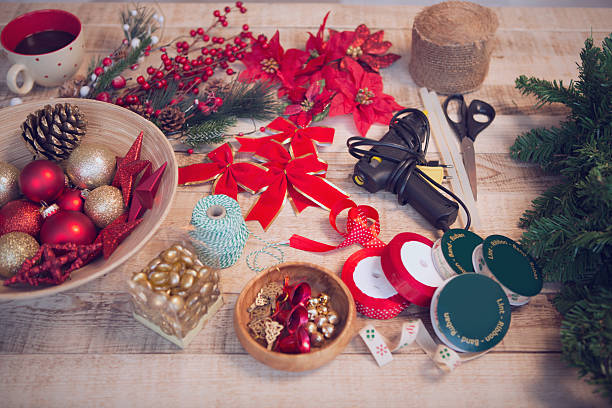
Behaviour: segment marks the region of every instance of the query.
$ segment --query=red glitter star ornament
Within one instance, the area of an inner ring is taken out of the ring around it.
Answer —
[[[156,171],[151,174],[142,177],[135,190],[135,195],[134,200],[140,201],[145,208],[150,209],[153,207],[153,202],[164,172],[167,166],[167,162],[164,162]]]
[[[83,245],[79,245],[72,243],[65,244],[43,244],[35,255],[24,262],[17,274],[4,281],[4,285],[8,286],[14,284],[23,283],[32,286],[37,286],[40,284],[51,284],[56,285],[62,283],[70,277],[71,272],[82,267],[97,257],[102,252],[102,244],[98,243]]]
[[[128,215],[124,213],[116,219],[109,225],[100,232],[94,244],[100,243],[102,246],[103,257],[107,260],[119,245],[142,221],[142,219],[137,219],[132,221],[128,221]]]
[[[113,186],[121,188],[125,205],[128,205],[130,200],[135,177],[149,164],[149,160],[140,160],[140,155],[143,137],[143,132],[141,131],[139,135],[123,158],[117,157],[117,170],[112,183]]]

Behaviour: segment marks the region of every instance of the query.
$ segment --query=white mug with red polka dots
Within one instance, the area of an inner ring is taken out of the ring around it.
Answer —
[[[76,16],[63,10],[48,9],[38,10],[24,14],[14,19],[5,26],[0,35],[0,42],[10,61],[14,63],[7,72],[7,85],[11,91],[21,95],[27,94],[32,88],[35,83],[47,87],[59,86],[74,75],[81,65],[84,55],[84,44],[82,24]],[[20,73],[22,78],[20,86],[18,79]]]

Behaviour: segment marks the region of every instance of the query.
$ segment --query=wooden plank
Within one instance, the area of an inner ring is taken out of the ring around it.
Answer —
[[[69,355],[63,354],[2,356],[0,392],[7,406],[23,405],[26,394],[30,406],[60,407],[77,406],[212,406],[306,406],[310,401],[344,407],[385,405],[391,407],[449,406],[546,407],[606,406],[601,397],[595,395],[587,384],[575,380],[575,371],[566,367],[557,354],[495,354],[470,362],[448,375],[442,375],[425,355],[398,354],[394,361],[382,369],[378,369],[370,356],[341,356],[328,365],[309,373],[288,373],[271,370],[245,355],[188,355],[175,353],[167,355]]]
[[[133,318],[128,296],[122,288],[115,292],[96,292],[82,289],[30,301],[15,301],[0,307],[0,318],[3,328],[0,338],[0,355],[25,354],[104,354],[175,353],[178,348],[141,324]],[[513,309],[511,327],[505,339],[494,349],[494,353],[561,352],[558,333],[559,316],[551,303],[552,295],[537,295],[528,305]],[[182,353],[191,354],[245,354],[232,328],[232,314],[237,297],[237,293],[224,293],[225,305],[207,324],[203,330]],[[412,305],[397,318],[390,321],[379,321],[359,317],[353,329],[355,333],[368,322],[379,328],[382,334],[391,337],[399,331],[402,323],[409,318],[421,318],[432,333],[428,309]],[[368,354],[366,347],[356,336],[345,350],[344,354]],[[224,271],[222,278],[223,287],[233,276],[227,276]],[[414,354],[421,354],[420,348],[410,348],[406,352]]]

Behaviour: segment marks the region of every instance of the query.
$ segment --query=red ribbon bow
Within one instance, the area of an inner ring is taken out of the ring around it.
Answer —
[[[333,141],[335,129],[327,127],[308,127],[302,128],[297,126],[292,122],[282,117],[278,117],[266,126],[267,128],[281,132],[273,135],[260,138],[255,138],[237,137],[236,139],[241,145],[239,152],[256,152],[262,144],[272,140],[284,144],[290,142],[290,150],[293,157],[299,157],[311,153],[316,155],[316,149],[313,143],[322,144],[331,144]]]
[[[364,205],[357,206],[354,202],[349,199],[344,199],[337,202],[333,207],[330,213],[329,218],[330,223],[337,232],[344,237],[344,241],[340,245],[334,246],[322,243],[294,234],[289,241],[291,247],[305,251],[316,252],[326,252],[332,250],[349,246],[357,242],[365,248],[382,248],[386,244],[377,238],[380,232],[380,225],[378,212],[372,207]],[[346,227],[346,232],[340,231],[336,224],[337,217],[341,212],[347,208],[349,209]],[[368,219],[374,221],[368,225]]]
[[[209,163],[199,163],[184,167],[178,168],[178,185],[184,185],[201,184],[214,179],[213,190],[214,194],[224,194],[237,200],[238,187],[240,187],[254,194],[261,188],[261,180],[267,172],[267,170],[255,164],[244,162],[234,163],[233,151],[227,142],[211,152],[207,155],[211,162]]]
[[[257,220],[265,231],[279,213],[288,194],[297,213],[309,206],[318,206],[329,210],[338,200],[346,199],[348,195],[323,178],[317,175],[324,173],[327,169],[327,164],[318,159],[315,154],[309,154],[296,158],[292,157],[289,153],[280,143],[273,141],[268,141],[262,144],[255,153],[256,156],[269,160],[264,166],[270,170],[261,178],[263,186],[268,186],[246,216],[245,220]]]

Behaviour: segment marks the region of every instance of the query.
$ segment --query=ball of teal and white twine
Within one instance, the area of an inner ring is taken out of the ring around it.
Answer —
[[[192,215],[191,223],[195,228],[189,234],[201,260],[205,264],[217,268],[226,268],[232,266],[240,257],[250,233],[242,216],[240,207],[236,200],[225,195],[210,195],[196,202]],[[260,266],[257,261],[259,256],[265,254],[270,256],[280,263],[284,262],[284,254],[279,247],[284,244],[271,244],[253,234],[257,238],[267,244],[261,249],[248,254],[246,261],[249,268],[257,272],[261,271],[266,268]]]

